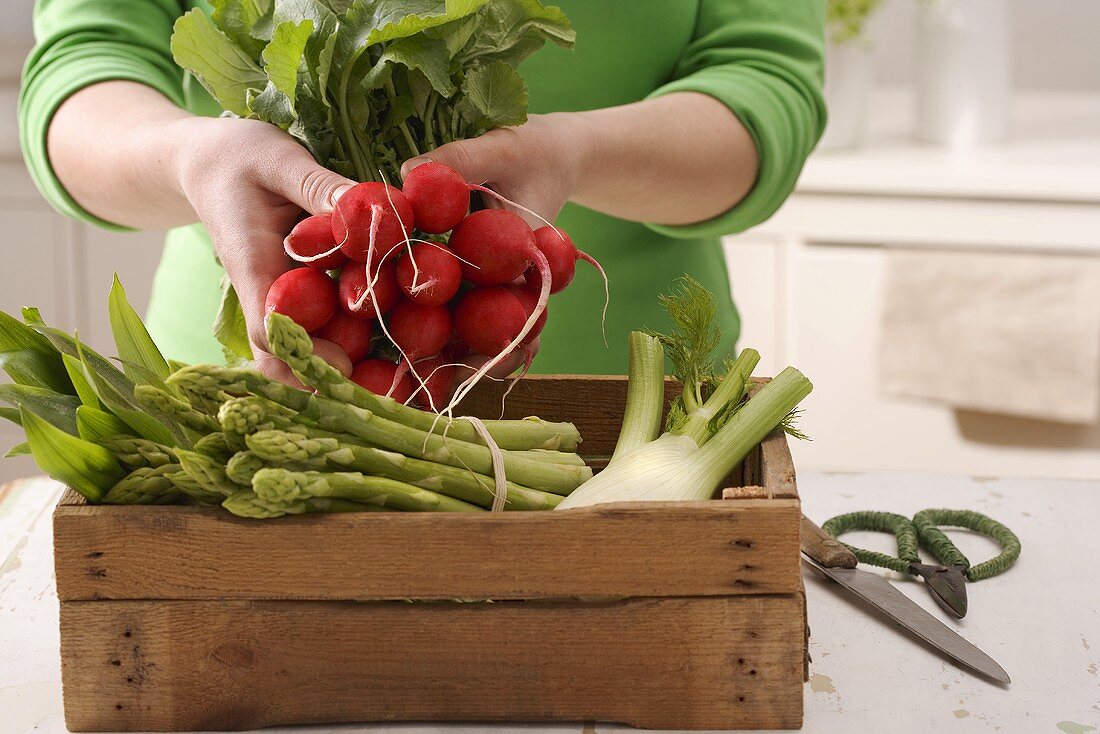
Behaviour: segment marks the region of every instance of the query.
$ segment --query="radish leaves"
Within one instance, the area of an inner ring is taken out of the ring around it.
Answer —
[[[238,116],[264,120],[283,128],[302,143],[321,164],[361,180],[399,180],[400,163],[452,140],[476,136],[494,127],[520,124],[526,119],[527,89],[514,67],[549,40],[566,47],[573,45],[574,33],[562,10],[533,0],[217,0],[211,17],[193,9],[176,22],[171,47],[176,61],[195,76],[225,109]]]

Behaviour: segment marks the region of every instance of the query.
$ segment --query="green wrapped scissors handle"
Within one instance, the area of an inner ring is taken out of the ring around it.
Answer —
[[[962,569],[969,581],[977,581],[1001,574],[1015,563],[1021,553],[1021,544],[1017,536],[1004,525],[979,512],[964,510],[938,509],[925,509],[912,518],[921,544],[943,564]],[[974,566],[939,528],[943,526],[965,528],[994,540],[1003,547],[1001,553],[994,558]]]
[[[966,616],[968,605],[965,584],[997,575],[1008,569],[1019,557],[1021,545],[1016,535],[1002,524],[978,512],[965,510],[929,509],[920,512],[912,519],[892,513],[871,511],[855,512],[834,517],[822,524],[822,529],[834,538],[850,531],[861,530],[893,533],[897,543],[897,557],[844,544],[861,562],[922,577],[935,600],[947,611],[959,618]],[[972,566],[969,560],[939,528],[939,526],[963,527],[993,539],[1001,545],[1002,552],[991,560]],[[922,546],[942,565],[923,564],[920,559],[919,551]]]
[[[895,536],[897,544],[897,556],[860,548],[843,543],[861,562],[903,573],[910,573],[911,564],[920,563],[919,552],[919,537],[915,527],[909,518],[893,513],[874,511],[861,511],[839,515],[824,522],[821,527],[826,533],[839,540],[841,535],[848,532],[860,530],[891,533]]]
[[[1021,552],[1021,544],[1017,536],[1004,525],[976,511],[943,509],[926,509],[916,514],[912,520],[901,515],[887,512],[865,511],[842,514],[827,521],[820,527],[835,538],[846,532],[861,530],[893,533],[896,537],[898,552],[897,557],[844,544],[863,562],[903,573],[910,573],[911,565],[920,563],[919,548],[923,547],[943,565],[960,569],[969,581],[976,581],[992,577],[1004,572],[1014,564]],[[1001,554],[990,560],[973,566],[970,561],[940,529],[941,526],[962,527],[990,538],[1002,546]]]

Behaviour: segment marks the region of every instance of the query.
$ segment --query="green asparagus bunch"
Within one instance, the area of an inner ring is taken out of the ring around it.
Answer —
[[[34,309],[25,309],[23,322],[0,312],[0,365],[15,383],[0,386],[0,416],[21,424],[28,440],[9,453],[32,453],[42,469],[98,504],[187,504],[222,507],[240,517],[267,518],[318,512],[415,511],[482,512],[501,504],[508,511],[550,510],[593,474],[575,451],[581,439],[574,425],[537,419],[483,421],[491,442],[484,440],[471,421],[425,412],[364,390],[313,354],[310,336],[290,319],[274,313],[267,323],[271,347],[308,389],[296,389],[247,369],[170,363],[159,352],[116,279],[109,303],[120,368],[63,331],[47,326]],[[495,476],[494,465],[504,465],[503,477]]]
[[[289,465],[321,471],[352,471],[399,481],[414,486],[439,492],[485,508],[491,508],[495,494],[493,477],[465,469],[415,458],[382,449],[341,443],[335,438],[312,438],[276,430],[266,430],[250,435],[247,440],[252,455],[273,465]],[[532,489],[508,480],[506,505],[511,510],[534,510],[553,509],[563,498],[558,494]]]

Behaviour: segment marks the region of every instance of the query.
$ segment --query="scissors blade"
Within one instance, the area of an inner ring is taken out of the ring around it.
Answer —
[[[1011,682],[1009,675],[997,662],[977,647],[960,636],[906,596],[880,575],[855,569],[837,568],[827,568],[805,556],[805,561],[814,568],[870,604],[918,637],[965,666],[993,679],[1007,684]]]
[[[966,616],[968,605],[966,589],[966,578],[961,569],[928,564],[913,564],[910,570],[912,574],[922,576],[934,600],[947,612],[960,619]]]

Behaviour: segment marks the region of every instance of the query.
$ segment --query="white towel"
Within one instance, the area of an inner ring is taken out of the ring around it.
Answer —
[[[888,249],[879,372],[880,386],[887,393],[928,399],[965,409],[1069,423],[1094,424],[1100,417],[1100,257],[1006,252],[950,251],[894,247]]]

